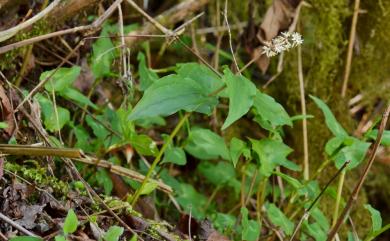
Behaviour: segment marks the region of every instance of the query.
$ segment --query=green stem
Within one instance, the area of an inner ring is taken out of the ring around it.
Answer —
[[[259,184],[259,186],[257,194],[257,217],[259,225],[261,225],[262,221],[261,209],[264,203],[265,197],[265,192],[267,181],[269,179],[265,178]]]
[[[204,211],[206,211],[208,207],[209,207],[211,203],[214,199],[216,195],[221,188],[221,186],[217,186],[213,191],[208,200],[204,208]]]
[[[332,227],[333,226],[336,224],[338,217],[339,213],[339,209],[342,193],[343,186],[345,179],[345,175],[346,171],[344,169],[341,173],[339,180],[337,194],[335,208],[333,215]]]
[[[136,191],[133,198],[131,203],[133,207],[135,205],[145,186],[157,165],[160,162],[163,155],[165,151],[173,139],[186,121],[189,117],[191,113],[187,112],[181,119],[175,128],[170,135],[168,139],[164,144],[160,150],[158,154],[154,160],[145,177],[145,178],[141,184],[141,185]]]

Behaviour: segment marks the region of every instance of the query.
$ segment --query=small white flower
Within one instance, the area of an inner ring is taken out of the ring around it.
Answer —
[[[291,36],[291,33],[289,32],[283,32],[281,33],[283,37],[287,38]]]
[[[302,36],[298,33],[296,32],[295,31],[292,35],[292,41],[293,41],[295,45],[301,45],[303,42]]]
[[[264,54],[268,57],[276,56],[278,54],[284,52],[282,51],[287,51],[292,48],[303,43],[303,41],[302,37],[299,33],[295,32],[291,33],[292,32],[282,32],[280,36],[275,37],[271,42],[265,42],[263,47],[263,51],[262,54]]]

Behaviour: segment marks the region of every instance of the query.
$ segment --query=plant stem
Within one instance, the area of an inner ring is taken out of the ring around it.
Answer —
[[[136,203],[143,190],[143,189],[150,178],[151,175],[159,162],[160,162],[163,155],[165,151],[173,139],[186,121],[189,117],[191,113],[187,112],[181,119],[175,128],[170,135],[168,139],[164,144],[160,150],[158,154],[154,160],[145,177],[145,178],[141,184],[141,186],[137,189],[131,203],[133,207]]]
[[[269,179],[265,178],[261,181],[260,181],[258,190],[257,195],[257,217],[259,225],[261,225],[262,221],[261,209],[264,203],[265,197],[265,192],[267,181]]]
[[[343,170],[340,175],[338,186],[337,194],[336,199],[335,207],[333,215],[332,226],[334,226],[336,224],[337,218],[339,214],[339,210],[342,193],[343,185],[344,184],[346,171],[344,170]]]

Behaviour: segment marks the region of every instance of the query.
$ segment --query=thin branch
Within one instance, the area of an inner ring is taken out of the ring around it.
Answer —
[[[370,154],[369,159],[365,168],[348,201],[342,213],[338,219],[336,225],[332,229],[328,236],[327,241],[332,241],[349,213],[353,205],[357,199],[359,193],[371,167],[375,159],[376,154],[381,142],[384,130],[385,130],[390,111],[390,104],[386,109],[383,115],[382,120],[378,132],[376,140]]]
[[[303,75],[302,56],[302,50],[300,44],[297,49],[298,53],[298,74],[300,90],[300,96],[302,115],[306,117],[306,103],[305,96],[304,79]],[[304,159],[303,163],[304,171],[304,180],[309,180],[309,157],[308,140],[307,123],[307,119],[303,117],[302,126],[303,141]]]
[[[61,0],[54,0],[50,5],[33,17],[26,21],[21,23],[18,25],[6,30],[0,32],[0,42],[2,42],[12,37],[18,33],[20,31],[32,25],[36,22],[41,19],[50,12],[59,4]]]
[[[341,95],[343,97],[345,97],[350,73],[351,65],[353,50],[353,45],[355,41],[356,32],[356,28],[358,19],[360,0],[355,0],[353,17],[352,20],[352,24],[351,28],[349,41],[348,46],[348,50],[346,60],[346,67],[345,69],[343,83]]]
[[[38,36],[28,39],[24,40],[4,46],[0,47],[0,54],[2,54],[15,49],[38,42],[42,41],[43,40],[51,38],[74,33],[82,31],[93,31],[98,29],[101,25],[113,12],[122,1],[123,0],[116,0],[104,13],[103,15],[102,15],[91,24],[90,25],[80,26],[74,28],[63,30],[62,30],[47,34]]]
[[[35,237],[39,237],[39,236],[29,231],[11,219],[0,212],[0,220],[1,220],[9,224],[22,233],[29,236]]]
[[[239,66],[238,65],[234,52],[232,44],[232,37],[230,28],[227,15],[227,10],[228,0],[225,0],[224,12],[223,12],[225,23],[227,27],[229,39],[229,43],[230,49],[232,56],[234,64],[236,68],[236,72],[237,72],[241,75]]]

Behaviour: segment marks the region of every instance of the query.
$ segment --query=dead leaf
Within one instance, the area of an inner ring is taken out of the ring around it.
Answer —
[[[246,45],[247,52],[251,54],[251,58],[255,58],[259,56],[259,51],[261,51],[261,47],[265,41],[269,41],[278,35],[278,33],[284,30],[288,29],[289,25],[290,25],[295,14],[296,7],[298,6],[301,0],[274,0],[271,5],[268,9],[264,17],[259,30],[256,36],[258,44],[254,46],[252,45]],[[257,65],[264,74],[268,68],[269,64],[269,58],[264,55],[262,55],[256,62]],[[252,43],[256,40],[247,40],[244,42]],[[254,28],[250,28],[250,30]]]
[[[33,229],[37,225],[36,223],[37,215],[42,212],[45,205],[41,206],[42,205],[32,205],[28,206],[22,206],[21,209],[23,216],[24,217],[20,219],[15,221],[15,222],[24,227],[28,229]]]
[[[13,113],[13,109],[10,101],[2,85],[0,83],[0,92],[1,112],[1,121],[5,122],[8,126],[4,130],[5,134],[6,134],[5,138],[8,139],[11,137],[14,132],[15,128],[14,118]]]

